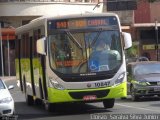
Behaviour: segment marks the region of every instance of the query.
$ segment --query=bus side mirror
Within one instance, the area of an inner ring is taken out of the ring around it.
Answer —
[[[46,55],[45,43],[46,37],[44,37],[39,39],[38,38],[36,45],[37,49],[37,53],[44,55]]]
[[[131,47],[132,45],[132,39],[130,34],[125,32],[122,32],[122,34],[124,42],[124,49],[127,49]]]

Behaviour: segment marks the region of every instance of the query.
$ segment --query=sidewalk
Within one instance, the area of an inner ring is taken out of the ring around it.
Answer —
[[[16,80],[16,76],[0,76],[0,80],[1,79],[5,81],[12,80]]]

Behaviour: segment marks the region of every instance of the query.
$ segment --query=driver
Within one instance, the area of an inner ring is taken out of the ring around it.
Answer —
[[[94,72],[95,71],[107,71],[110,69],[111,63],[112,65],[114,61],[120,59],[120,54],[117,52],[119,51],[113,50],[110,49],[110,44],[108,43],[103,39],[100,40],[95,43],[95,49],[91,55],[90,57],[89,64],[89,69]]]

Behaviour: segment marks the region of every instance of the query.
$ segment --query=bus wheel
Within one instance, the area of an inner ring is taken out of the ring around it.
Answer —
[[[43,102],[42,99],[37,98],[35,101],[35,105],[42,105]]]
[[[121,97],[121,100],[123,100],[127,99],[127,97]]]
[[[46,103],[44,104],[45,106],[45,110],[49,111],[50,112],[54,112],[55,111],[55,107],[53,103]]]
[[[107,99],[103,101],[103,104],[105,108],[113,108],[115,101],[115,99]]]
[[[34,104],[34,101],[33,96],[27,95],[26,96],[26,103],[30,106]]]

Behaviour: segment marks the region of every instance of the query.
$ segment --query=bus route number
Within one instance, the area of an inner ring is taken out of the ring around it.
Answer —
[[[108,87],[110,85],[110,81],[106,82],[97,82],[95,83],[95,87]]]

